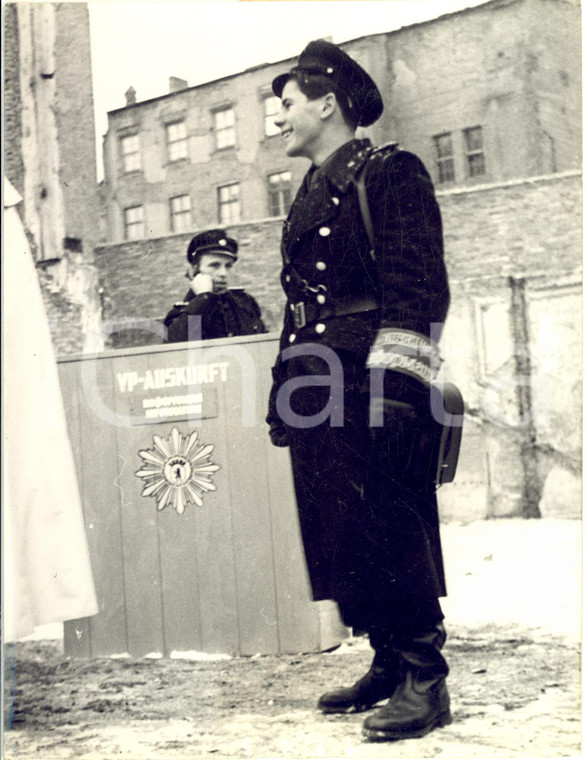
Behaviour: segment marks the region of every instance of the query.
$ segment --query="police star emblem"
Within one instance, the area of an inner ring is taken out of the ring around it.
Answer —
[[[203,498],[207,492],[216,491],[216,486],[212,481],[213,476],[221,467],[210,460],[215,445],[200,443],[198,430],[184,437],[175,426],[168,438],[153,435],[153,448],[138,451],[139,456],[143,461],[143,467],[134,474],[144,480],[142,496],[156,498],[159,511],[171,505],[180,516],[188,505],[203,506]]]

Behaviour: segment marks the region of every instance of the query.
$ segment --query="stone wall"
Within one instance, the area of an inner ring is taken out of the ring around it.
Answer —
[[[4,144],[3,161],[4,165],[3,172],[11,181],[14,187],[22,194],[23,190],[23,164],[21,144],[21,137],[20,108],[21,99],[19,69],[19,54],[18,21],[15,3],[4,4],[4,53],[3,57],[4,87],[3,91],[4,97],[3,109],[4,113]]]

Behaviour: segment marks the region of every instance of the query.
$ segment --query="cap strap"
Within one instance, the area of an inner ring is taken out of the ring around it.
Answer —
[[[211,243],[203,245],[197,247],[192,255],[198,255],[202,253],[207,251],[214,250],[227,255],[235,255],[233,251],[229,249],[228,244],[227,246],[223,246],[218,243]]]

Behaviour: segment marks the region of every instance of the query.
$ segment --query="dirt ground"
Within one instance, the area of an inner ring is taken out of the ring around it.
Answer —
[[[326,688],[351,682],[368,668],[371,655],[365,638],[350,639],[333,652],[211,660],[111,658],[76,660],[63,656],[61,640],[24,641],[5,646],[5,706],[4,757],[13,760],[67,758],[103,760],[145,758],[149,760],[220,758],[417,758],[421,757],[476,758],[563,757],[581,754],[580,668],[577,572],[580,562],[580,524],[561,521],[536,521],[530,525],[521,521],[500,521],[494,525],[452,526],[444,534],[447,571],[453,592],[445,607],[449,637],[445,651],[451,666],[450,683],[454,723],[419,740],[374,743],[361,739],[363,715],[323,716],[315,707],[316,699]],[[533,581],[536,589],[529,604],[528,582]]]

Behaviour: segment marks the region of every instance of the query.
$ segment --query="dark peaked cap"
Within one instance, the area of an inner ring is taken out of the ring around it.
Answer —
[[[236,262],[238,250],[238,246],[237,241],[227,236],[225,230],[219,229],[213,229],[198,234],[192,238],[187,251],[187,259],[192,265],[196,258],[205,253],[220,253],[233,258]]]
[[[287,81],[298,71],[310,75],[320,75],[328,77],[350,98],[359,126],[368,126],[374,123],[383,113],[383,102],[379,91],[375,83],[366,71],[346,53],[334,44],[323,40],[309,42],[299,57],[297,65],[287,73],[278,76],[273,80],[272,87],[274,94],[281,98],[283,89]]]

